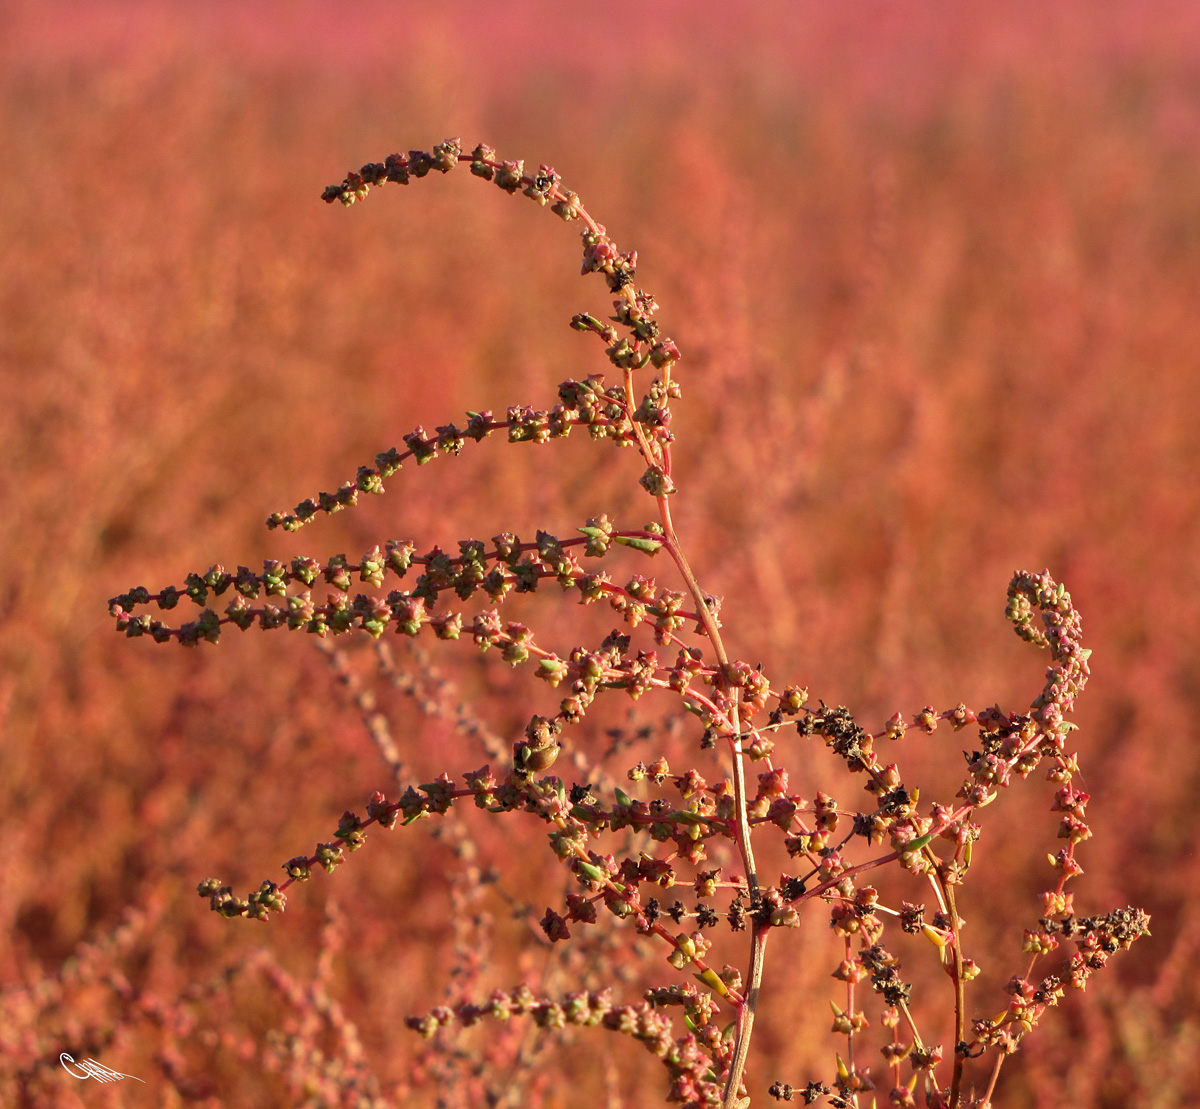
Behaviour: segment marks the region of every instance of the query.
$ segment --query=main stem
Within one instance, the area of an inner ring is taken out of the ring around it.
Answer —
[[[738,1024],[733,1057],[723,1099],[723,1109],[735,1109],[740,1104],[738,1093],[747,1058],[760,991],[765,961],[766,929],[759,923],[755,910],[759,901],[759,882],[747,812],[747,800],[744,767],[742,761],[739,691],[735,688],[728,690],[732,700],[730,715],[733,731],[731,744],[738,845],[745,867],[752,912],[750,974],[738,1016]],[[729,660],[714,616],[684,554],[673,526],[667,497],[659,497],[658,501],[665,534],[666,547],[680,572],[697,607],[701,623],[712,645],[721,673],[717,683],[722,683],[724,672]]]
[[[951,1109],[957,1109],[960,1103],[962,1079],[965,1059],[961,1047],[965,1040],[965,997],[960,924],[952,885],[938,876],[950,911],[953,946],[952,954],[955,995],[955,1039],[954,1060],[949,1104]]]

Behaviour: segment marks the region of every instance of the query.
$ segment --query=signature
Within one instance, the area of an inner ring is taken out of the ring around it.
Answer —
[[[96,1061],[91,1059],[80,1062],[76,1062],[70,1054],[64,1052],[59,1055],[60,1062],[64,1069],[75,1078],[82,1080],[93,1078],[102,1083],[117,1082],[127,1078],[132,1078],[136,1081],[144,1083],[141,1079],[109,1069]],[[82,1073],[73,1070],[72,1066],[78,1067]]]

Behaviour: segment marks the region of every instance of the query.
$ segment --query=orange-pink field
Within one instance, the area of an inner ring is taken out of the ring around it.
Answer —
[[[484,1026],[432,1049],[402,1024],[406,1015],[526,980],[552,993],[610,985],[627,1001],[676,972],[601,921],[573,961],[545,943],[535,921],[569,889],[538,824],[475,818],[377,833],[339,870],[291,890],[287,912],[267,925],[220,919],[194,891],[211,874],[247,893],[391,783],[352,698],[307,636],[251,632],[192,650],[117,636],[106,600],[138,584],[155,590],[211,566],[362,550],[393,536],[427,547],[503,531],[567,533],[601,511],[640,526],[647,511],[631,455],[582,441],[508,447],[499,439],[394,478],[386,496],[288,536],[261,526],[268,513],[342,482],[413,428],[461,421],[463,411],[554,404],[559,381],[607,369],[598,345],[565,326],[573,312],[609,309],[602,282],[581,279],[575,230],[459,170],[343,208],[318,199],[351,168],[455,135],[557,170],[626,250],[680,349],[676,521],[704,586],[720,594],[731,651],[877,729],[896,711],[1029,704],[1047,665],[1002,619],[1011,572],[1047,568],[1072,591],[1094,656],[1075,734],[1094,836],[1080,847],[1079,912],[1137,905],[1153,914],[1153,933],[1047,1018],[1003,1071],[996,1106],[1190,1106],[1200,1101],[1200,852],[1200,12],[1190,0],[647,4],[123,3],[9,0],[0,14],[0,822],[0,1104],[7,1106],[348,1105],[361,1093],[404,1105],[644,1106],[662,1101],[661,1068],[628,1038],[584,1029],[548,1046],[529,1028]],[[969,952],[996,981],[976,994],[982,1017],[1002,1009],[1057,848],[1051,785],[1019,781],[990,808],[960,900]],[[469,703],[506,746],[549,696],[540,684],[465,645],[396,643],[414,689],[378,692],[418,783],[486,762],[474,741],[420,702]],[[751,1060],[756,1107],[775,1078],[797,1085],[833,1073],[833,949],[820,907],[775,944]],[[575,743],[632,742],[609,761],[613,773],[667,750],[673,769],[720,773],[689,716],[678,735],[662,731],[663,700],[611,705]],[[911,731],[896,750],[924,795],[953,795],[971,736]],[[813,743],[789,733],[776,750],[802,788],[862,803]],[[913,949],[914,1006],[934,1038],[949,1041],[950,984],[926,953]],[[571,647],[571,600],[538,593],[522,611]],[[105,1086],[64,1072],[64,1050],[139,1078]],[[500,875],[469,905],[469,868]]]

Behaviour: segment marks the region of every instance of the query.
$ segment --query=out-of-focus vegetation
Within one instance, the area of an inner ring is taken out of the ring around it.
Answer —
[[[116,638],[104,602],[132,585],[178,583],[189,570],[370,546],[383,534],[431,543],[514,525],[565,530],[592,514],[640,512],[621,459],[577,443],[510,450],[497,443],[401,478],[381,501],[287,538],[260,526],[267,513],[343,480],[410,429],[517,402],[545,404],[560,380],[605,368],[565,320],[608,306],[593,282],[578,282],[574,232],[463,174],[343,212],[316,199],[346,168],[453,135],[556,168],[627,248],[682,350],[678,523],[707,585],[722,592],[733,650],[872,722],[928,705],[1011,703],[1041,687],[1041,662],[1001,620],[1012,569],[1050,567],[1082,610],[1094,674],[1078,715],[1094,838],[1082,847],[1081,912],[1134,903],[1153,913],[1155,933],[1037,1031],[1002,1079],[1000,1105],[1183,1106],[1196,1099],[1197,816],[1200,691],[1200,326],[1200,27],[1189,2],[792,5],[649,4],[632,13],[460,4],[417,16],[389,6],[10,3],[0,25],[0,359],[0,730],[3,734],[0,987],[0,1100],[6,1104],[295,1104],[302,1071],[337,1086],[351,1020],[362,1038],[358,1080],[424,1103],[479,1095],[401,1027],[403,1015],[435,1004],[454,949],[452,874],[466,851],[484,869],[530,851],[529,873],[494,886],[488,988],[560,973],[520,908],[562,888],[540,848],[479,824],[464,841],[420,827],[374,840],[335,876],[305,885],[269,930],[217,919],[194,892],[205,875],[256,885],[387,780],[352,705],[309,642],[257,636],[190,653]],[[976,852],[992,881],[963,895],[970,954],[1008,976],[1044,885],[1050,790],[1004,796]],[[799,1085],[828,1065],[828,949],[819,923],[790,936],[796,989],[772,991],[759,1021],[757,1071]],[[659,1093],[651,1061],[594,1031],[520,1079],[528,1104],[642,1104]],[[430,658],[509,742],[527,713],[521,681],[494,674],[464,651]],[[419,772],[441,770],[440,751],[468,742],[399,695],[388,705]],[[66,1078],[56,1060],[69,1049],[146,1080],[104,1090]],[[935,781],[955,782],[961,743],[938,733],[918,758]],[[283,1060],[289,1045],[323,1043],[295,1014],[334,1015],[325,1060]],[[131,909],[138,915],[111,951],[80,949],[112,935]]]

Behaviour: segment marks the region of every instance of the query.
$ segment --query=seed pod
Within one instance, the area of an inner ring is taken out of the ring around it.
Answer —
[[[535,715],[530,720],[525,729],[526,739],[514,745],[514,766],[518,774],[525,776],[543,772],[549,768],[557,758],[560,747],[557,737],[561,727],[559,721]]]

